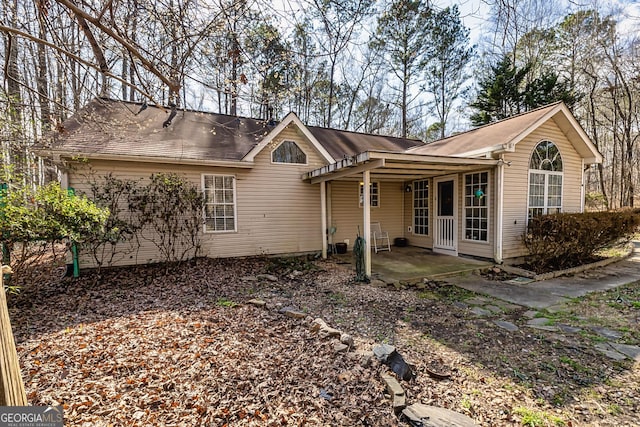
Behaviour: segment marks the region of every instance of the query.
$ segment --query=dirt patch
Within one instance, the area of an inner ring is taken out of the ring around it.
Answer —
[[[421,290],[355,284],[348,266],[302,259],[280,261],[257,259],[203,260],[172,268],[138,267],[88,274],[78,280],[52,281],[25,288],[20,296],[11,298],[11,314],[30,405],[64,404],[67,425],[349,425],[402,426],[393,414],[379,374],[387,368],[378,365],[362,366],[362,358],[352,352],[336,355],[333,343],[310,332],[308,319],[292,319],[277,313],[280,307],[293,307],[354,336],[357,348],[369,350],[376,343],[391,343],[417,370],[417,379],[404,383],[408,403],[421,402],[462,412],[483,426],[519,426],[530,419],[541,419],[541,425],[591,426],[636,426],[640,399],[640,368],[629,361],[615,362],[593,349],[593,337],[577,334],[569,336],[522,327],[513,333],[497,327],[492,320],[501,319],[522,326],[524,309],[513,309],[487,317],[476,317],[463,302],[476,295],[451,285],[433,283]],[[268,302],[265,309],[242,304],[255,297]],[[436,378],[428,372],[446,369],[447,378]],[[629,317],[638,308],[629,303]],[[630,334],[626,341],[632,343],[638,336]]]

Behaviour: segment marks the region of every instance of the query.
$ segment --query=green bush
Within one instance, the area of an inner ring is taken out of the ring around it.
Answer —
[[[596,258],[596,252],[613,244],[622,238],[627,237],[634,233],[640,224],[640,210],[626,210],[622,211],[575,213],[564,213],[538,216],[529,220],[527,232],[523,240],[529,254],[526,261],[529,268],[539,273],[548,271],[568,268],[590,262]]]

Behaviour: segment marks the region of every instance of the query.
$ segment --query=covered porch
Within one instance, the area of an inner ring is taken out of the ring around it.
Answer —
[[[361,236],[365,237],[364,259],[365,273],[369,278],[375,271],[373,263],[371,235],[372,211],[372,198],[376,203],[380,194],[371,194],[376,190],[371,183],[381,183],[380,187],[385,188],[385,207],[378,209],[374,203],[373,212],[376,217],[384,217],[383,228],[393,228],[392,242],[394,237],[408,237],[409,244],[431,249],[436,253],[458,255],[461,204],[457,201],[462,193],[457,187],[461,174],[484,170],[492,172],[492,230],[493,234],[499,234],[501,230],[502,179],[504,162],[499,159],[450,157],[376,151],[367,151],[312,171],[302,177],[311,183],[320,185],[320,202],[323,236],[330,228],[335,230],[336,211],[344,217],[350,215],[349,229],[358,227]],[[413,209],[412,184],[426,179],[435,188],[429,188],[429,216],[426,232],[418,233],[414,229]],[[487,258],[501,259],[501,235],[492,235],[491,240],[492,247]],[[326,258],[332,235],[323,241],[322,254]],[[399,256],[390,255],[399,266],[402,260],[402,251]],[[340,188],[338,198],[331,193]],[[375,265],[379,269],[385,269],[383,265]],[[452,261],[463,261],[454,257]],[[360,194],[356,191],[359,183]]]
[[[491,267],[493,262],[474,259],[467,257],[460,257],[436,253],[428,249],[412,246],[406,247],[393,247],[391,252],[381,252],[372,254],[371,260],[372,268],[372,277],[390,283],[401,281],[406,282],[418,282],[424,279],[435,280],[447,277],[471,274],[476,271]],[[347,254],[345,259],[353,260],[353,254]]]

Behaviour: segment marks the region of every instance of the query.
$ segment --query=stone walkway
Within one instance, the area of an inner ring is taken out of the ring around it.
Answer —
[[[617,342],[623,337],[620,332],[606,328],[595,326],[575,327],[570,325],[555,323],[550,319],[545,317],[543,312],[535,310],[526,310],[521,319],[515,323],[501,319],[501,315],[522,309],[522,306],[487,296],[477,296],[454,303],[457,307],[467,309],[477,317],[490,318],[495,326],[511,332],[516,332],[523,328],[527,328],[551,332],[564,337],[578,334],[586,329],[591,333],[596,334],[601,337],[604,341],[594,345],[595,349],[614,360],[632,359],[640,363],[640,347]]]
[[[475,316],[492,318],[495,325],[508,331],[515,332],[523,328],[529,328],[551,332],[565,336],[577,334],[586,329],[591,333],[599,335],[605,341],[593,346],[599,351],[614,360],[632,359],[640,362],[640,347],[619,343],[621,336],[620,332],[595,326],[587,326],[580,328],[562,324],[555,324],[539,310],[545,310],[550,313],[558,312],[564,310],[567,302],[574,298],[583,296],[591,292],[608,290],[627,284],[640,281],[640,242],[634,241],[634,249],[629,257],[613,264],[574,275],[536,282],[528,280],[512,280],[508,282],[492,281],[477,275],[471,275],[448,278],[447,282],[482,295],[455,303],[461,308],[468,308]],[[500,319],[501,314],[523,307],[528,308],[520,322],[516,324]]]

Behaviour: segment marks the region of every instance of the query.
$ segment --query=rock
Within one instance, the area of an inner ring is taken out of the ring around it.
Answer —
[[[551,322],[548,318],[540,317],[538,318],[534,318],[528,321],[526,325],[533,326],[553,326],[549,323]]]
[[[518,331],[519,329],[516,325],[510,322],[506,321],[495,320],[494,323],[495,324],[501,328],[506,330],[512,332]]]
[[[539,313],[538,311],[532,310],[527,310],[523,315],[528,318],[531,319],[535,318]]]
[[[382,344],[374,346],[373,350],[373,354],[378,360],[382,362],[386,362],[389,356],[396,351],[395,347],[387,344]]]
[[[244,276],[243,278],[242,276],[240,280],[244,282],[254,282],[258,280],[258,278],[254,276]]]
[[[298,311],[292,310],[287,310],[282,313],[285,315],[285,316],[296,319],[302,319],[306,318],[307,315],[304,313]]]
[[[469,298],[463,301],[466,303],[470,305],[482,305],[486,304],[491,301],[490,300],[484,297],[478,296],[470,298]]]
[[[487,305],[483,307],[495,314],[500,313],[504,312],[503,311],[501,308],[495,305]]]
[[[602,327],[594,327],[596,326],[590,328],[597,334],[607,339],[612,340],[617,340],[621,338],[623,334],[618,331],[617,331]]]
[[[388,393],[391,395],[404,395],[404,390],[398,381],[391,375],[384,373],[381,376],[387,388]]]
[[[489,311],[480,307],[473,307],[471,310],[471,312],[478,316],[485,317],[483,316],[487,316],[493,314]]]
[[[468,307],[468,305],[464,303],[459,301],[456,301],[452,304],[456,307],[462,309],[467,309]]]
[[[562,324],[558,324],[557,326],[562,332],[570,334],[574,334],[579,332],[583,330],[582,329],[578,327],[573,327],[569,325]]]
[[[267,280],[273,282],[277,282],[278,280],[278,279],[275,275],[267,274],[260,274],[256,276],[257,280]]]
[[[627,359],[625,355],[615,350],[611,347],[609,343],[599,343],[594,348],[603,354],[613,360],[620,361]]]
[[[258,307],[264,307],[266,306],[266,302],[262,300],[258,299],[252,299],[246,302],[249,304]]]
[[[358,357],[360,361],[360,365],[363,367],[367,367],[371,365],[372,357],[373,359],[373,354],[371,351],[363,350],[356,350],[354,354]]]
[[[402,413],[409,421],[411,425],[415,426],[430,427],[477,427],[477,424],[470,418],[462,414],[443,408],[421,404],[422,403],[414,403],[403,410]]]
[[[323,319],[317,318],[312,322],[311,329],[312,332],[318,332],[320,336],[324,338],[327,337],[338,337],[342,334],[339,330],[332,328],[326,324]]]
[[[342,333],[340,337],[340,342],[350,347],[351,348],[355,346],[355,343],[353,337],[348,334],[344,333]]]
[[[407,395],[404,394],[400,395],[394,395],[393,398],[392,406],[395,414],[397,414],[401,412],[406,406],[406,396]]]
[[[387,286],[387,283],[381,280],[377,279],[372,279],[370,283],[372,286],[379,287],[383,288]]]
[[[637,362],[640,362],[640,347],[632,345],[613,343],[609,343],[610,346],[618,352]]]
[[[348,351],[349,347],[349,346],[340,342],[336,342],[334,346],[334,352],[337,353],[344,353]]]
[[[300,310],[295,307],[290,306],[286,306],[279,309],[279,313],[283,314],[288,317],[297,319],[301,319],[306,318],[306,314],[301,312]]]

